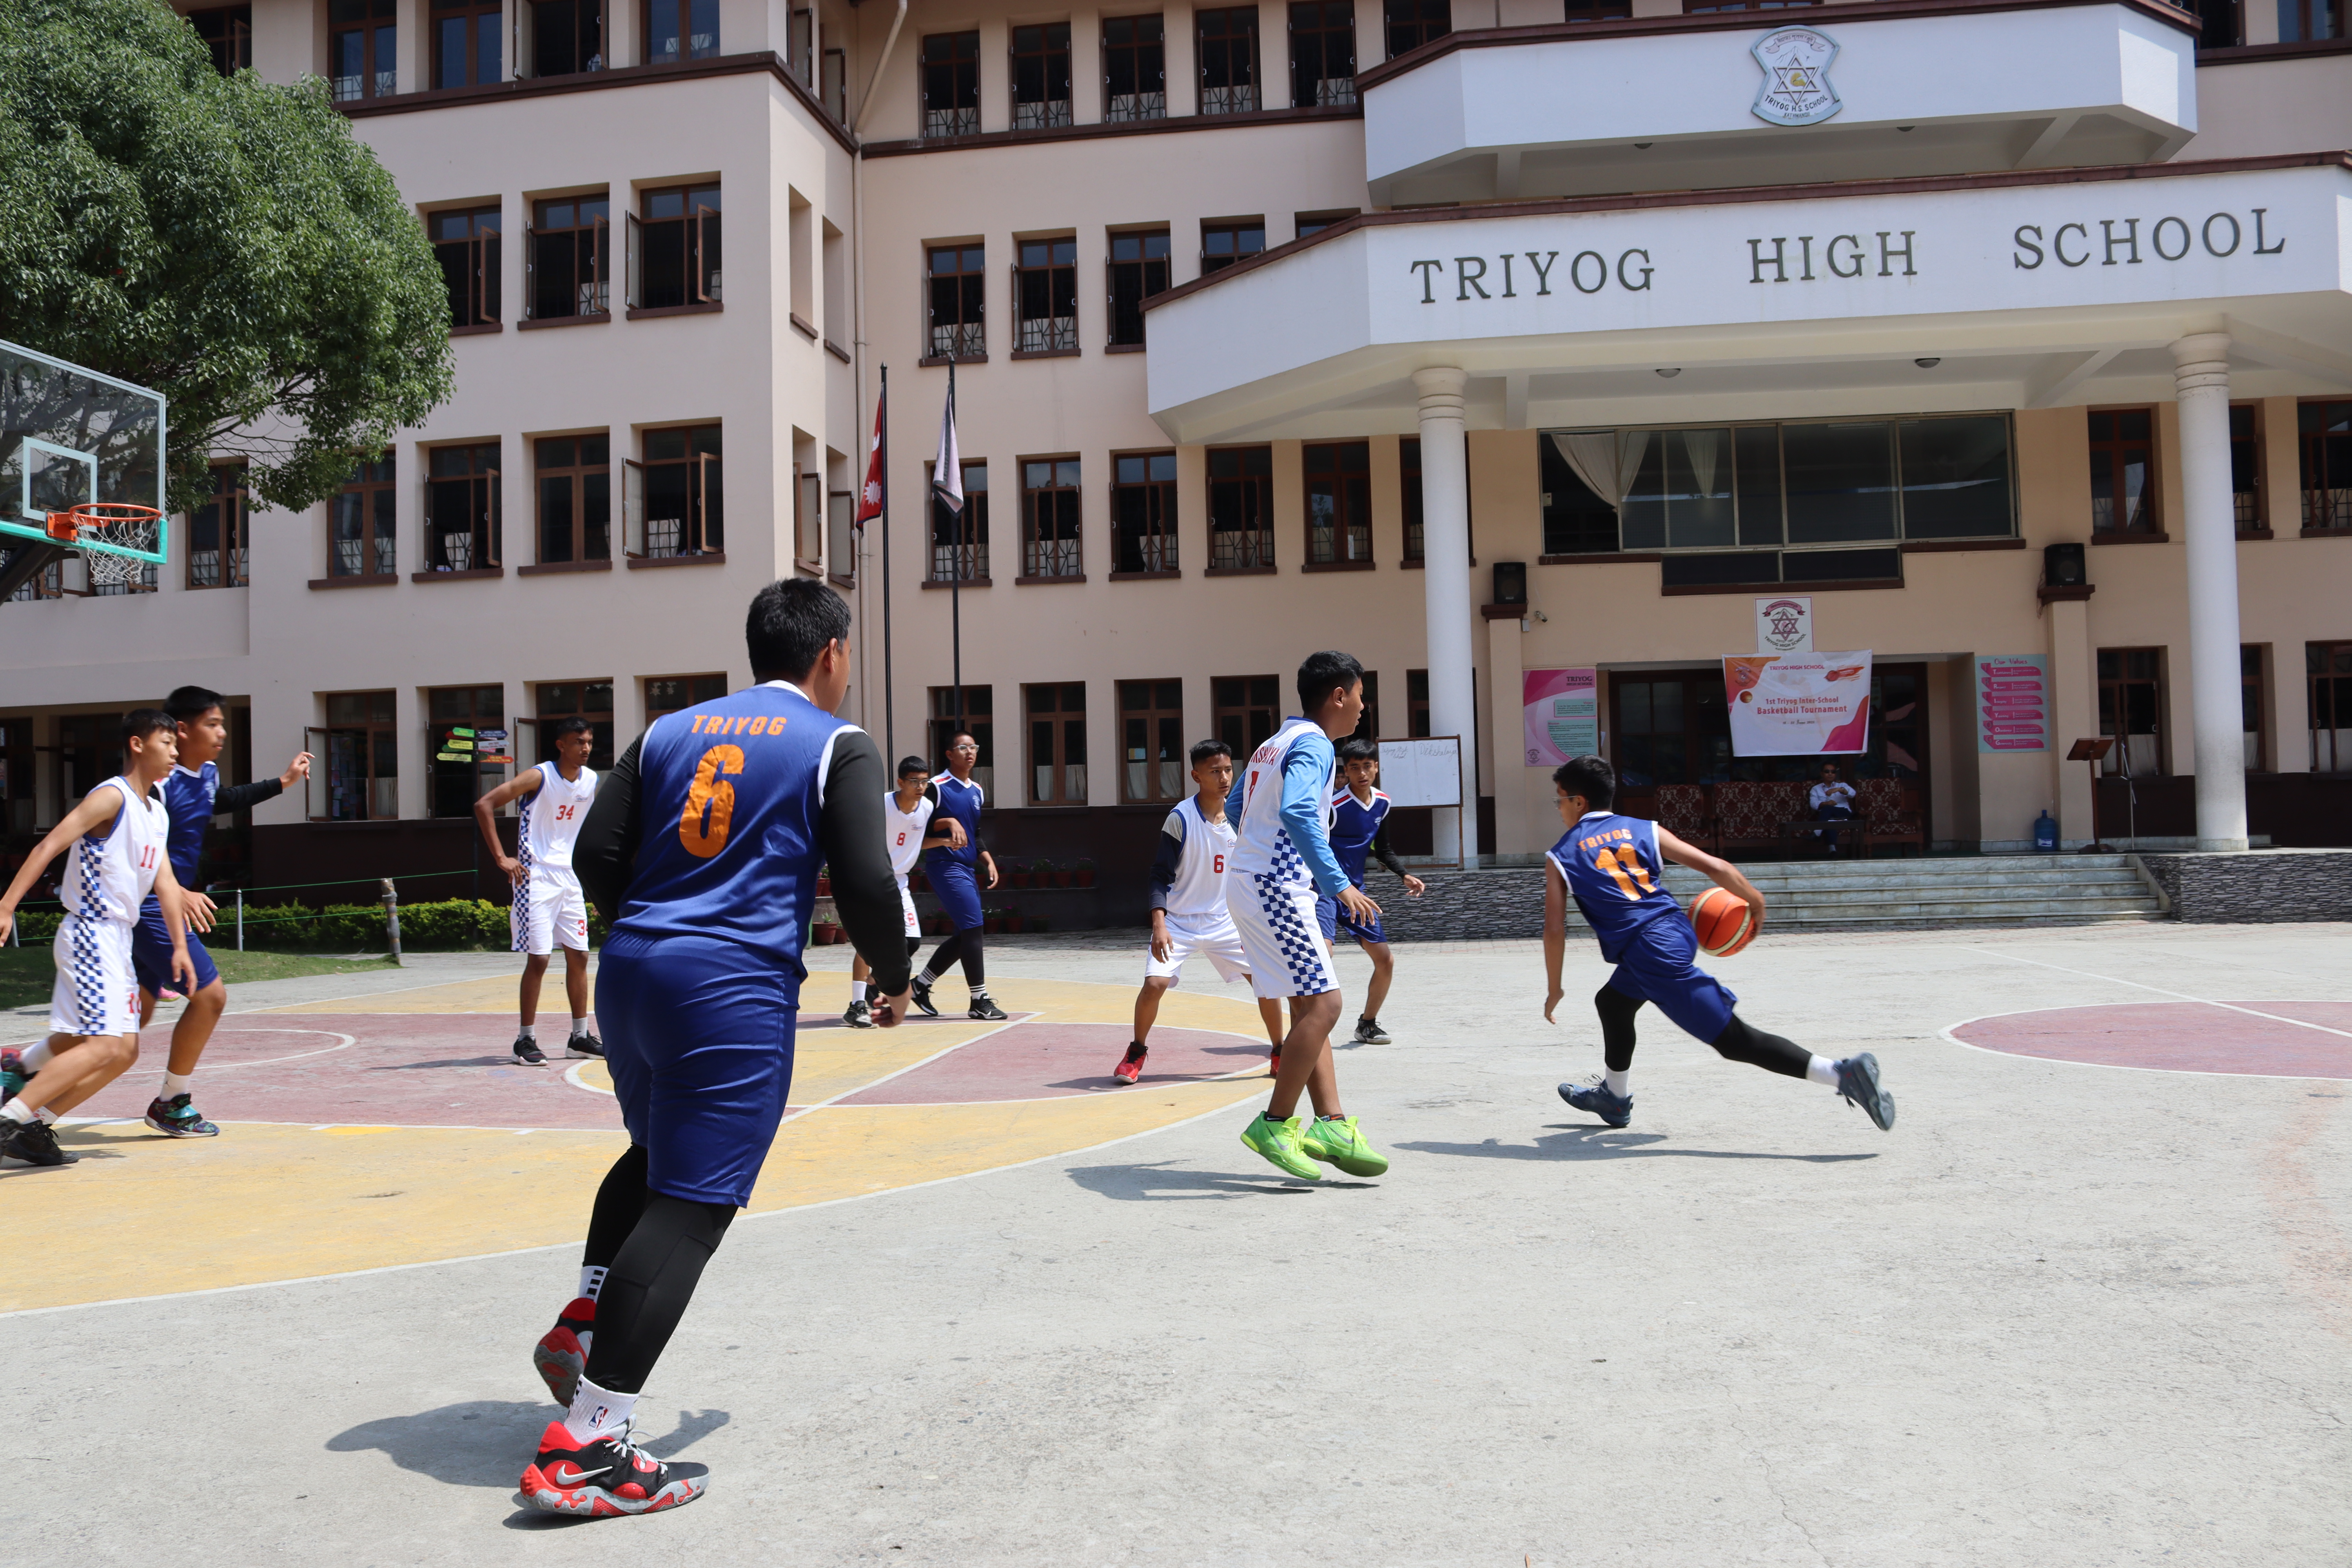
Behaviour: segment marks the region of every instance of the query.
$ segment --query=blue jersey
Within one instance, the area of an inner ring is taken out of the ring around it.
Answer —
[[[939,846],[927,852],[934,859],[976,868],[979,853],[979,815],[984,804],[984,791],[976,780],[966,784],[945,772],[936,776],[929,786],[938,802],[929,834],[941,833],[943,819],[951,818],[961,824],[966,840],[961,848]]]
[[[164,801],[170,820],[165,840],[167,856],[177,880],[185,888],[195,888],[199,864],[220,785],[217,764],[209,761],[195,770],[176,766],[163,782]]]
[[[1681,918],[1680,908],[1664,886],[1664,868],[1654,821],[1601,812],[1588,813],[1547,852],[1562,873],[1576,905],[1598,936],[1602,956],[1612,963],[1620,962],[1632,939],[1658,920]]]
[[[1368,854],[1391,808],[1390,798],[1375,788],[1370,804],[1360,803],[1350,790],[1343,788],[1333,796],[1334,815],[1329,834],[1331,848],[1352,884],[1363,887]]]
[[[736,692],[658,719],[639,742],[636,799],[642,836],[614,931],[640,937],[716,937],[741,944],[798,980],[804,973],[801,956],[823,855],[817,831],[823,787],[835,740],[851,726],[779,681]]]

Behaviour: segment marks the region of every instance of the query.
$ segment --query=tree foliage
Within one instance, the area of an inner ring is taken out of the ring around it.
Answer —
[[[223,79],[191,26],[155,0],[0,0],[0,337],[162,391],[169,400],[169,507],[201,505],[209,456],[246,456],[253,491],[270,508],[301,510],[330,496],[349,478],[356,454],[378,449],[449,395],[452,375],[446,289],[422,226],[371,151],[356,140],[319,79],[274,87],[247,70]]]

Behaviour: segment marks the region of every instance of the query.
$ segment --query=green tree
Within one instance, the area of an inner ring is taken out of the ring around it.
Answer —
[[[356,140],[319,79],[274,87],[247,70],[223,79],[192,26],[156,0],[0,0],[0,337],[157,389],[169,398],[169,507],[201,505],[208,456],[247,457],[253,490],[268,507],[297,511],[319,503],[348,479],[356,453],[378,449],[449,395],[452,375],[446,289],[422,226],[371,151]]]

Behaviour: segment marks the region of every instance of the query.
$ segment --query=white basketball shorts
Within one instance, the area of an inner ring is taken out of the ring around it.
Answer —
[[[1181,972],[1187,959],[1196,955],[1205,956],[1213,964],[1223,983],[1230,984],[1249,975],[1249,964],[1240,937],[1229,915],[1222,912],[1213,915],[1187,917],[1170,915],[1164,917],[1171,942],[1170,956],[1164,963],[1147,948],[1145,977],[1164,977],[1181,984]]]
[[[1317,927],[1315,888],[1290,884],[1269,877],[1228,869],[1224,883],[1228,910],[1248,963],[1256,996],[1269,998],[1308,996],[1339,989],[1339,981]]]
[[[86,1037],[136,1035],[139,1027],[139,993],[131,958],[132,927],[108,921],[87,921],[68,913],[60,923],[53,946],[56,974],[48,1027],[52,1033]]]
[[[910,940],[919,940],[921,934],[919,920],[914,900],[905,879],[901,878],[898,885],[901,900],[905,936]]]
[[[533,867],[525,886],[518,889],[509,912],[514,951],[542,956],[551,954],[556,944],[584,952],[588,948],[587,912],[583,893],[574,873],[568,868]]]

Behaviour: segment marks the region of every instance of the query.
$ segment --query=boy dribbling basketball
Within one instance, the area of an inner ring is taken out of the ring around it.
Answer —
[[[1756,1029],[1735,1015],[1736,995],[1696,965],[1697,934],[1663,882],[1666,860],[1700,872],[1748,906],[1753,925],[1761,927],[1764,898],[1736,867],[1684,842],[1655,822],[1612,813],[1616,776],[1607,760],[1581,755],[1555,769],[1553,779],[1565,833],[1546,855],[1545,959],[1548,983],[1544,1016],[1550,1023],[1562,995],[1566,904],[1570,896],[1599,938],[1602,957],[1617,967],[1594,999],[1603,1032],[1606,1073],[1588,1083],[1558,1087],[1567,1103],[1620,1129],[1629,1124],[1633,1104],[1627,1083],[1635,1041],[1634,1016],[1645,1003],[1655,1003],[1669,1020],[1728,1058],[1833,1088],[1845,1099],[1861,1106],[1882,1131],[1895,1124],[1895,1101],[1879,1085],[1877,1060],[1868,1052],[1835,1061],[1811,1054],[1789,1040]]]

